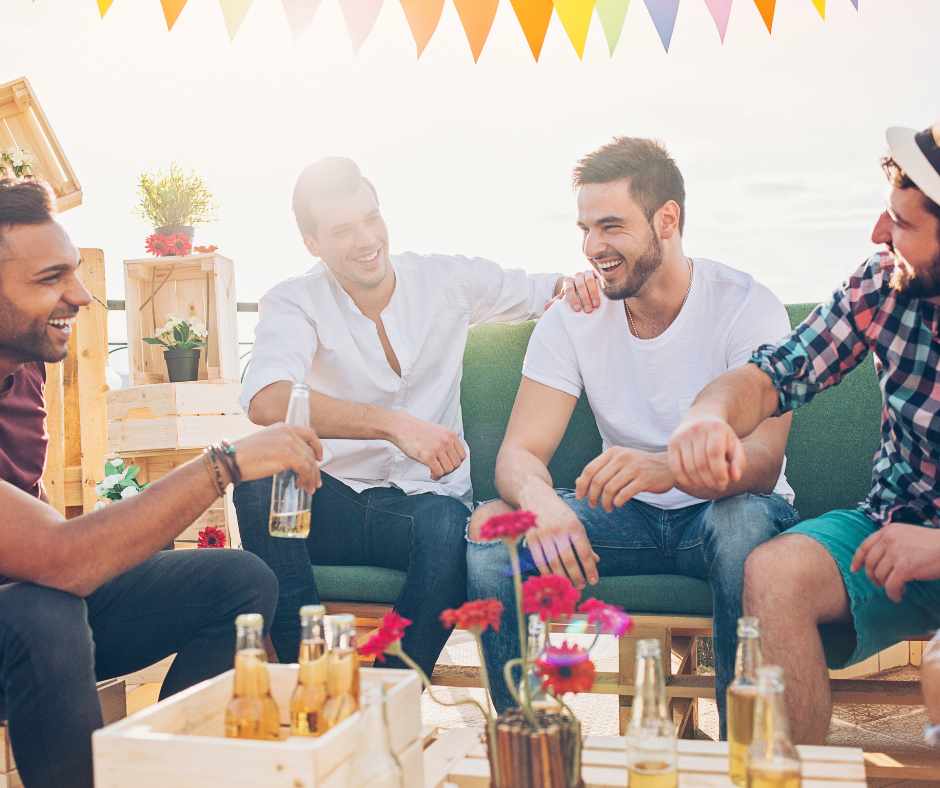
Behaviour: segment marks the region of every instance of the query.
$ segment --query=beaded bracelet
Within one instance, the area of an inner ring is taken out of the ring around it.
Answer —
[[[232,472],[232,482],[234,486],[238,486],[241,482],[241,472],[237,462],[235,446],[229,441],[225,438],[221,442],[221,448],[223,459],[230,461],[230,469]]]
[[[214,478],[219,496],[223,496],[225,492],[225,486],[223,482],[216,455],[215,448],[211,446],[203,450],[203,458],[210,473]]]

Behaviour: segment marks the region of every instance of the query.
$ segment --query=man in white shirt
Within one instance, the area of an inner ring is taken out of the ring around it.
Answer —
[[[669,436],[700,389],[727,370],[746,363],[752,350],[787,333],[790,324],[784,307],[773,294],[746,274],[709,260],[687,258],[682,249],[685,189],[678,167],[660,142],[621,137],[578,162],[574,175],[584,252],[602,278],[605,298],[593,317],[564,308],[551,308],[538,323],[529,343],[521,383],[496,466],[496,484],[502,500],[481,506],[471,519],[468,556],[470,598],[498,597],[515,616],[512,586],[506,572],[509,554],[501,542],[480,543],[480,527],[490,515],[515,508],[534,511],[538,524],[525,535],[531,561],[541,573],[568,576],[580,590],[604,576],[678,574],[712,582],[718,706],[723,719],[725,690],[733,672],[737,619],[741,614],[744,560],[753,548],[799,520],[783,470],[789,418],[770,419],[744,441],[749,460],[746,475],[722,494],[675,485],[666,453]],[[574,490],[554,490],[547,466],[561,440],[582,389],[586,392],[603,440],[604,452],[585,467]],[[485,632],[484,641],[497,710],[512,703],[499,666],[518,652],[517,627],[504,625],[499,632]]]
[[[404,649],[430,675],[449,634],[438,619],[444,609],[460,606],[466,599],[465,531],[472,501],[468,449],[463,437],[460,397],[463,355],[469,327],[484,322],[517,323],[540,317],[551,300],[565,293],[570,303],[600,302],[594,277],[571,279],[558,274],[527,275],[481,259],[389,253],[388,235],[374,188],[349,158],[329,157],[309,166],[300,176],[293,195],[293,208],[306,248],[322,261],[307,273],[277,285],[261,299],[254,346],[240,401],[253,422],[265,425],[284,420],[293,382],[305,382],[311,387],[311,425],[323,441],[322,486],[312,500],[310,537],[304,542],[268,536],[271,479],[239,486],[234,495],[244,547],[260,556],[277,575],[281,590],[270,637],[281,661],[296,661],[299,647],[299,607],[319,601],[311,565],[371,565],[408,572],[395,611],[414,622],[404,638]]]

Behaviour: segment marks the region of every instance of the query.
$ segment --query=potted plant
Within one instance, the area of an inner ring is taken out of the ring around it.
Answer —
[[[31,177],[33,173],[31,169],[35,162],[35,158],[29,150],[19,149],[14,146],[5,150],[0,147],[0,175],[6,169],[10,170],[15,177]]]
[[[94,509],[97,510],[111,503],[125,499],[137,494],[149,486],[149,483],[141,484],[135,479],[140,470],[139,466],[124,467],[123,458],[115,457],[114,459],[105,463],[105,478],[95,485],[95,492],[99,499],[95,504]]]
[[[168,237],[181,233],[192,239],[195,227],[212,221],[215,217],[213,213],[217,208],[212,202],[212,195],[206,183],[193,171],[187,173],[174,160],[166,171],[151,171],[138,176],[138,193],[140,200],[135,213],[151,224],[156,235]]]
[[[200,355],[200,348],[206,348],[207,328],[203,322],[195,316],[185,319],[173,314],[166,314],[166,324],[156,331],[154,338],[144,338],[143,341],[149,344],[157,344],[165,347],[164,354],[170,382],[197,381]]]

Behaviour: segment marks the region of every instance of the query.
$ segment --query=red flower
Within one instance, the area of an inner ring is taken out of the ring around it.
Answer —
[[[146,250],[155,256],[164,256],[168,254],[170,246],[170,236],[152,234],[146,239],[145,246]]]
[[[499,631],[504,605],[496,599],[483,599],[469,602],[457,609],[447,609],[440,615],[440,619],[447,628],[455,626],[464,630],[483,632],[491,625],[494,630]]]
[[[596,669],[585,649],[565,643],[559,647],[550,646],[536,663],[536,674],[542,679],[544,687],[557,697],[569,692],[589,692],[595,683]]]
[[[522,584],[522,607],[524,615],[538,613],[544,622],[549,618],[558,618],[564,615],[572,615],[581,593],[574,587],[569,579],[554,575],[532,577]]]
[[[487,542],[503,539],[515,542],[530,529],[536,526],[536,516],[530,511],[516,511],[493,516],[482,525],[480,534],[481,540]]]
[[[204,531],[198,531],[199,538],[197,544],[197,548],[224,548],[226,540],[225,532],[212,526],[207,526]]]
[[[209,253],[216,251],[218,247],[214,245],[206,247],[207,246],[198,246],[194,247],[193,251],[200,254]]]
[[[188,236],[182,233],[175,233],[169,237],[169,248],[167,254],[177,256],[185,256],[192,250],[192,241]]]
[[[578,608],[578,612],[587,614],[588,622],[598,626],[600,634],[606,634],[618,637],[633,630],[633,623],[629,615],[624,612],[622,607],[607,604],[592,597],[581,604]]]
[[[396,643],[403,637],[405,628],[413,622],[401,616],[394,611],[390,611],[385,614],[382,623],[374,635],[363,645],[359,647],[359,653],[364,656],[373,656],[384,663],[384,655],[392,645]]]

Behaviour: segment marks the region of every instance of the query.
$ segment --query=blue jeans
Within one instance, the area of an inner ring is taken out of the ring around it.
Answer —
[[[137,671],[177,653],[160,691],[161,699],[232,668],[235,650],[235,618],[242,613],[261,613],[269,622],[278,597],[275,578],[259,559],[238,550],[163,551],[128,572],[108,582],[85,598],[27,582],[0,586],[0,690],[16,764],[26,788],[93,788],[91,733],[103,725],[95,683],[99,681]]]
[[[268,530],[272,478],[240,484],[235,490],[234,498],[243,546],[263,559],[277,576],[280,588],[277,610],[271,630],[272,643],[281,662],[296,662],[299,651],[299,607],[320,602],[311,565],[360,566],[383,567],[407,572],[406,582],[394,608],[399,614],[413,621],[401,643],[405,651],[430,676],[450,633],[438,620],[442,611],[465,603],[467,590],[465,532],[470,512],[459,500],[431,493],[407,495],[398,488],[369,488],[360,493],[326,474],[322,474],[323,486],[312,496],[310,536],[305,540],[270,537]],[[406,667],[396,658],[386,658],[387,667]]]
[[[716,691],[722,734],[725,738],[725,692],[734,674],[737,620],[741,615],[745,559],[755,547],[798,523],[797,511],[779,495],[744,494],[712,502],[707,502],[668,511],[634,500],[608,514],[601,508],[593,509],[586,500],[580,502],[571,490],[558,490],[558,494],[579,517],[594,550],[601,559],[597,566],[600,576],[671,574],[689,576],[710,582],[713,590],[714,648],[716,660]],[[517,626],[511,625],[516,615],[512,580],[504,573],[509,563],[508,551],[502,543],[468,543],[469,598],[495,597],[505,604],[504,622],[509,622],[497,632],[487,629],[482,638],[495,706],[500,713],[514,703],[503,679],[503,663],[520,655]]]

